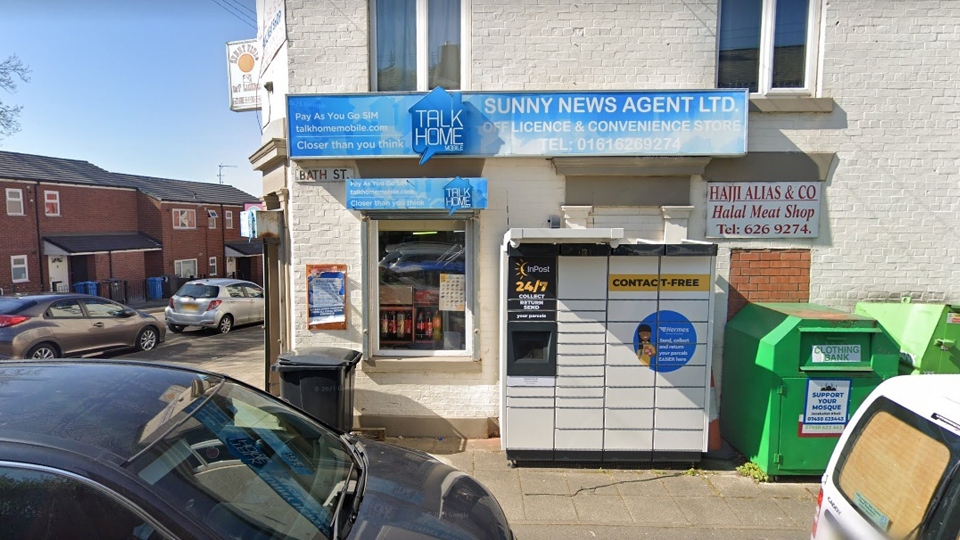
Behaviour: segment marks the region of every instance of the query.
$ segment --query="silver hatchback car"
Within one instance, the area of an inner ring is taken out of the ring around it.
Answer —
[[[263,289],[257,284],[247,281],[235,279],[220,278],[218,279],[201,279],[187,282],[171,298],[165,312],[166,325],[173,333],[179,333],[189,326],[197,326],[214,329],[220,333],[226,333],[232,330],[234,326],[264,321],[264,298]]]

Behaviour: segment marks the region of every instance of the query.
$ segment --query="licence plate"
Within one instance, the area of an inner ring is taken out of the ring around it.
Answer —
[[[181,310],[185,312],[197,312],[199,308],[197,305],[188,304],[185,304],[181,305]]]

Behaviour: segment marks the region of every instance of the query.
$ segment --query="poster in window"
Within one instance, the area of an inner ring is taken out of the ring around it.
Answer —
[[[465,310],[465,276],[461,274],[440,274],[439,301],[439,309],[442,311],[459,311],[461,312]]]
[[[319,329],[346,329],[346,264],[318,264],[306,266],[307,286],[308,328],[312,330]]]

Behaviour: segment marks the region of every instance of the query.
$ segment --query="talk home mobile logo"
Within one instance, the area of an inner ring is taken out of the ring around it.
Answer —
[[[444,199],[444,207],[449,210],[451,215],[457,210],[474,208],[474,193],[470,182],[458,176],[452,180],[443,187]]]
[[[421,155],[421,165],[437,154],[459,154],[464,152],[465,131],[463,121],[467,114],[459,94],[451,94],[438,86],[421,99],[410,109],[412,126],[412,150]]]

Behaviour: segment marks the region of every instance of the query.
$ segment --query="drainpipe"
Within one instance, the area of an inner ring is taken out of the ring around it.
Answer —
[[[42,291],[46,290],[46,281],[44,271],[44,255],[42,234],[40,222],[39,208],[40,204],[39,195],[39,182],[34,182],[34,194],[35,222],[37,235],[38,249],[38,263],[40,286],[40,290]]]
[[[225,243],[226,218],[225,214],[224,205],[220,203],[220,214],[221,218],[219,223],[221,232],[221,256],[217,266],[218,274],[221,274],[220,269],[223,268],[224,270],[222,277],[226,277],[226,266]]]

